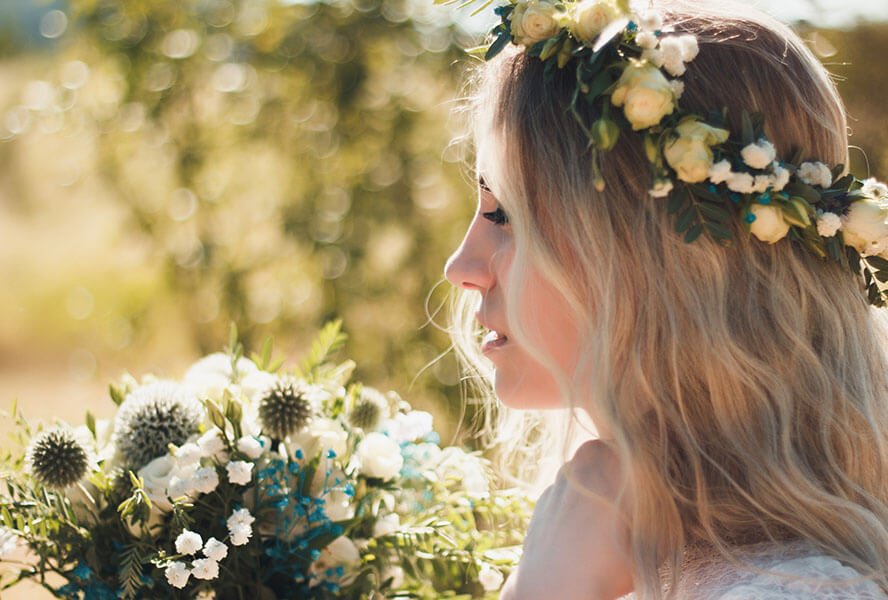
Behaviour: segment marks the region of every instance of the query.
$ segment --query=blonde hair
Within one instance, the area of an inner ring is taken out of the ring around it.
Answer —
[[[559,378],[568,406],[584,409],[613,443],[626,474],[621,505],[628,523],[637,597],[662,597],[660,567],[667,566],[673,590],[680,575],[682,550],[689,545],[708,544],[730,558],[737,546],[758,541],[803,539],[888,589],[888,390],[880,318],[868,306],[856,277],[838,263],[820,260],[788,240],[771,245],[749,238],[736,223],[734,244],[726,249],[705,238],[685,245],[662,201],[647,194],[651,184],[640,136],[626,133],[601,162],[607,189],[596,193],[586,139],[567,108],[575,81],[570,68],[545,78],[540,60],[510,50],[480,69],[474,101],[480,167],[512,222],[516,248],[507,295],[509,326]],[[805,159],[847,165],[846,121],[841,101],[824,68],[791,29],[739,3],[658,2],[669,26],[697,35],[700,54],[687,68],[682,106],[703,114],[726,107],[729,128],[738,133],[742,110],[764,113],[767,136],[784,158],[801,148]],[[563,291],[582,336],[581,361],[571,373],[562,373],[541,350],[541,333],[520,322],[523,277],[532,267]],[[474,365],[470,338],[454,340]],[[588,123],[597,117],[593,106],[582,106]]]

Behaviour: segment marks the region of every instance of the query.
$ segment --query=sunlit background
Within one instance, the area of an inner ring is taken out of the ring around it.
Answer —
[[[462,76],[471,61],[461,49],[474,44],[493,17],[466,20],[466,15],[419,0],[349,0],[278,2],[271,0],[73,0],[69,3],[32,0],[1,0],[0,13],[0,402],[5,409],[17,397],[29,418],[81,422],[85,408],[103,417],[114,412],[104,390],[125,370],[178,377],[190,362],[223,346],[233,321],[247,346],[257,350],[266,336],[273,335],[280,354],[296,359],[319,325],[340,316],[350,339],[344,353],[358,362],[357,378],[380,388],[395,389],[417,406],[435,411],[446,437],[454,433],[460,398],[457,368],[448,348],[440,307],[448,287],[440,281],[443,263],[460,239],[473,206],[469,146],[455,139],[463,132],[457,108]],[[794,0],[762,4],[795,25],[835,75],[852,119],[855,173],[888,173],[886,113],[888,36],[888,3],[865,0]]]

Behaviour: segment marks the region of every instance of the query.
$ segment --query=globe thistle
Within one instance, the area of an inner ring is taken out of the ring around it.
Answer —
[[[261,395],[258,408],[259,418],[263,432],[275,439],[282,439],[301,430],[307,425],[313,414],[315,402],[313,396],[313,390],[305,383],[292,377],[280,377]]]
[[[382,419],[388,416],[388,403],[385,397],[378,391],[372,388],[364,387],[361,391],[359,398],[356,400],[352,409],[348,416],[349,425],[368,431],[376,429]]]
[[[126,399],[121,405],[116,416],[113,437],[115,443],[128,465],[135,468],[142,467],[155,458],[167,454],[169,443],[180,447],[192,434],[197,433],[202,417],[201,407],[197,400],[185,392],[183,388],[172,382],[159,381],[138,388],[128,395]]]
[[[89,464],[89,457],[85,448],[77,439],[74,433],[67,427],[59,426],[43,431],[33,440],[27,449],[25,459],[28,470],[42,485],[54,489],[62,489],[74,484],[86,475]]]

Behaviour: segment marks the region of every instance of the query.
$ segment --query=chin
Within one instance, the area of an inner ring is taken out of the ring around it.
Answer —
[[[522,410],[543,410],[564,408],[557,386],[553,379],[550,386],[531,385],[528,381],[505,378],[497,373],[494,390],[498,400],[508,408]]]

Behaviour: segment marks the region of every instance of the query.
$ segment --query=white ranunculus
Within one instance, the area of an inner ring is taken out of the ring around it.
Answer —
[[[759,169],[764,169],[772,163],[776,157],[776,150],[772,143],[761,137],[757,142],[747,145],[741,151],[741,156],[746,165],[752,168]]]
[[[804,162],[799,168],[796,175],[805,183],[812,185],[817,185],[825,189],[830,187],[832,183],[832,175],[829,169],[825,164],[818,162]]]
[[[656,125],[667,115],[675,110],[675,95],[669,82],[657,67],[647,61],[632,61],[625,68],[612,94],[611,100],[614,106],[623,106],[624,114],[634,130],[639,130]]]
[[[361,472],[367,476],[387,480],[393,478],[398,475],[403,465],[403,458],[401,454],[400,447],[395,441],[382,433],[372,432],[365,437],[359,444],[356,450],[356,456],[359,463]]]
[[[146,465],[137,471],[136,475],[143,480],[145,491],[152,504],[152,509],[156,509],[162,513],[168,513],[173,507],[167,496],[167,491],[171,478],[176,475],[178,465],[176,459],[172,456],[167,454],[154,459]]]
[[[529,47],[539,41],[544,40],[557,34],[559,29],[558,11],[555,5],[545,0],[540,1],[528,0],[517,3],[511,15],[511,30],[515,43]]]
[[[569,31],[579,40],[586,43],[592,42],[607,25],[617,18],[618,14],[617,7],[607,0],[584,0],[574,6],[570,16]]]
[[[772,244],[787,236],[790,226],[782,217],[782,211],[777,207],[773,205],[765,205],[754,203],[750,207],[750,212],[755,216],[755,220],[750,224],[750,232],[760,240]]]
[[[825,212],[817,218],[817,225],[818,233],[824,237],[834,237],[843,224],[840,216],[831,212]]]
[[[883,241],[888,235],[888,205],[873,198],[864,198],[854,202],[842,219],[843,223],[841,229],[843,233],[845,243],[853,247],[864,255],[877,254],[879,248],[884,245]]]

